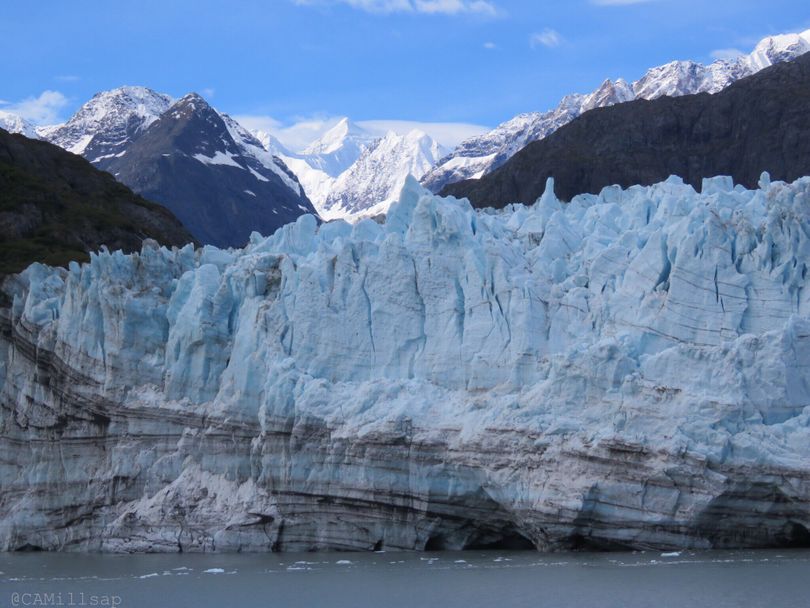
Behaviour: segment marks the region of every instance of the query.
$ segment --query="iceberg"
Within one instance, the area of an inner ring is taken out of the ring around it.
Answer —
[[[0,323],[0,549],[136,551],[401,550],[485,548],[652,548],[663,551],[715,547],[810,545],[810,295],[810,177],[788,184],[763,177],[757,190],[747,190],[722,177],[705,180],[700,193],[676,177],[650,187],[611,188],[561,203],[550,183],[535,205],[475,211],[467,201],[434,196],[410,178],[384,221],[318,223],[310,214],[266,237],[254,233],[245,249],[165,249],[147,240],[139,254],[99,251],[87,264],[61,269],[36,264],[5,282]]]

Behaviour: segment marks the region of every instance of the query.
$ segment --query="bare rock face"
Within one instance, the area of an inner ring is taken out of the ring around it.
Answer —
[[[562,205],[549,187],[537,205],[475,212],[466,201],[436,198],[410,180],[382,226],[371,220],[320,224],[306,215],[267,238],[255,236],[243,250],[159,248],[150,241],[139,254],[102,253],[65,271],[35,264],[6,284],[0,329],[0,548],[126,551],[251,551],[320,549],[641,548],[807,546],[810,526],[810,292],[807,287],[810,179],[773,184],[764,175],[757,190],[744,190],[725,178],[706,181],[700,195],[677,178],[651,187],[609,188]]]

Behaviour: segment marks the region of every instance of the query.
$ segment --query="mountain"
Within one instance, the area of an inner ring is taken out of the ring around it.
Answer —
[[[342,118],[337,124],[328,130],[299,153],[291,152],[271,135],[264,133],[256,134],[266,149],[277,155],[296,175],[309,198],[321,216],[325,217],[325,203],[334,186],[336,178],[349,169],[369,146],[374,144],[379,139],[346,118]]]
[[[543,139],[529,144],[497,170],[481,178],[447,185],[442,192],[468,198],[477,206],[502,206],[515,202],[532,203],[544,192],[547,178],[554,177],[557,193],[567,200],[579,193],[596,193],[608,185],[652,184],[673,175],[679,176],[695,187],[699,187],[704,177],[727,174],[746,187],[755,187],[762,171],[768,171],[774,179],[791,180],[810,173],[810,53],[793,60],[777,64],[733,84],[718,93],[635,101],[590,111]]]
[[[267,235],[304,213],[316,213],[294,176],[281,161],[265,150],[259,141],[228,116],[218,113],[198,94],[189,94],[172,105],[117,154],[106,160],[106,168],[118,179],[146,197],[160,202],[172,210],[201,242],[222,246],[239,246],[244,244],[253,230]]]
[[[357,160],[332,183],[328,195],[319,209],[324,218],[368,216],[386,212],[391,203],[396,200],[408,176],[420,177],[433,166],[443,153],[438,143],[422,131],[415,129],[402,136],[391,131],[366,148]]]
[[[256,132],[257,139],[261,138],[266,148],[275,152],[297,176],[321,217],[328,219],[342,218],[351,220],[384,212],[397,197],[408,175],[421,177],[445,152],[437,142],[420,130],[413,130],[402,135],[390,131],[380,138],[346,118],[342,118],[339,122],[299,153],[290,152],[268,134]]]
[[[810,51],[810,29],[800,34],[790,34],[768,37],[759,42],[751,54],[730,60],[719,60],[707,66],[691,61],[676,61],[648,70],[642,78],[630,84],[620,79],[616,81],[607,80],[595,91],[588,95],[577,94],[566,96],[556,108],[544,113],[534,112],[519,115],[487,133],[462,142],[453,152],[440,160],[437,166],[424,176],[422,183],[432,191],[439,192],[445,185],[467,179],[476,179],[500,166],[528,143],[542,139],[585,112],[597,107],[604,107],[637,99],[655,99],[662,96],[677,96],[701,93],[716,93],[736,81],[771,65],[792,59]]]
[[[3,287],[9,307],[0,307],[0,549],[136,552],[481,549],[663,549],[810,546],[810,272],[810,178],[745,191],[723,178],[708,180],[701,194],[675,179],[649,187],[616,188],[564,205],[549,192],[536,206],[476,211],[465,200],[439,199],[409,180],[381,226],[374,221],[318,223],[308,215],[241,250],[146,250],[129,256],[102,254],[68,272],[35,265]]]
[[[83,105],[65,124],[40,128],[38,132],[42,138],[71,152],[82,155],[100,168],[106,169],[114,159],[126,153],[127,146],[140,136],[173,102],[172,98],[144,87],[126,86],[96,94],[92,99]]]
[[[29,138],[35,139],[39,138],[34,124],[26,120],[20,116],[12,113],[0,110],[0,128],[10,133],[17,133]]]
[[[54,145],[11,134],[0,128],[0,276],[20,271],[35,261],[53,265],[65,265],[70,261],[88,261],[90,252],[98,251],[103,245],[112,250],[139,251],[146,237],[168,246],[182,246],[195,240],[167,209],[143,199],[115,180],[112,176],[93,167],[89,162]]]
[[[320,137],[305,148],[301,155],[313,167],[333,177],[337,177],[348,169],[377,138],[348,119],[343,117],[335,126],[328,130]]]

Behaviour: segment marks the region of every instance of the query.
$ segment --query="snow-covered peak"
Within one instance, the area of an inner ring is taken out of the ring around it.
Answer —
[[[330,219],[339,217],[352,218],[385,213],[390,205],[397,197],[409,176],[421,178],[446,152],[435,140],[419,129],[414,129],[402,135],[391,131],[365,149],[356,162],[335,180],[326,199],[317,209],[323,218]]]
[[[278,156],[292,154],[281,141],[268,131],[257,129],[250,132],[261,144],[264,149]]]
[[[16,114],[0,110],[0,127],[10,133],[18,133],[30,138],[39,139],[35,125],[22,117]]]
[[[644,76],[633,84],[634,97],[645,99],[652,99],[663,96],[671,96],[684,95],[687,91],[694,92],[703,87],[703,77],[705,69],[702,65],[692,61],[675,61],[653,68],[647,71]]]
[[[98,93],[81,107],[64,125],[40,130],[40,135],[49,141],[71,152],[84,155],[92,162],[98,163],[123,151],[126,145],[160,116],[172,103],[172,97],[141,86],[125,86]]]
[[[752,69],[756,71],[777,63],[791,59],[810,51],[810,29],[803,32],[779,35],[768,37],[759,42],[752,53],[745,58]]]
[[[352,122],[348,118],[344,118],[309,145],[299,154],[293,156],[305,160],[309,166],[323,172],[332,177],[336,177],[348,169],[377,138],[372,134]]]
[[[201,95],[192,92],[185,95],[177,100],[166,110],[166,114],[175,119],[179,119],[196,115],[208,114],[212,116],[217,113]]]
[[[633,88],[624,79],[617,79],[615,82],[607,78],[598,89],[591,94],[584,97],[580,103],[580,108],[582,112],[598,107],[603,107],[632,100],[634,96]]]
[[[374,140],[374,136],[369,133],[351,121],[346,116],[339,120],[337,124],[328,130],[316,140],[306,147],[302,154],[307,156],[318,155],[329,155],[337,152],[348,145],[355,144],[367,144]]]

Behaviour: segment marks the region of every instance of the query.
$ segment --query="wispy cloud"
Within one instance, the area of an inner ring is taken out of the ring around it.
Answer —
[[[493,42],[487,42],[483,43],[483,48],[487,49],[488,50],[492,50],[497,49],[497,45]]]
[[[590,0],[591,4],[599,6],[621,6],[639,4],[654,2],[658,0]]]
[[[60,75],[55,77],[55,81],[56,80],[60,82],[76,82],[80,80],[80,77],[75,75]]]
[[[734,48],[726,48],[722,49],[718,49],[711,51],[710,56],[717,60],[731,60],[741,56],[746,55],[744,51]]]
[[[47,90],[36,97],[31,96],[15,103],[2,102],[0,104],[3,110],[19,115],[35,124],[41,125],[57,123],[61,121],[61,113],[69,103],[68,98],[59,91]]]
[[[550,48],[558,47],[563,41],[562,36],[557,31],[547,28],[540,32],[533,33],[530,37],[529,43],[531,48],[536,48],[539,46]]]
[[[489,0],[292,0],[294,4],[305,6],[318,6],[342,4],[365,12],[381,14],[402,13],[415,13],[445,15],[461,15],[466,14],[492,17],[498,15],[499,10],[495,4]]]
[[[203,97],[209,100],[213,98],[215,94],[215,89],[211,87],[206,87],[208,88],[203,88],[200,92]]]

